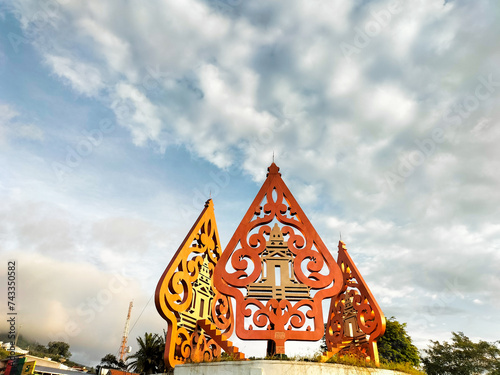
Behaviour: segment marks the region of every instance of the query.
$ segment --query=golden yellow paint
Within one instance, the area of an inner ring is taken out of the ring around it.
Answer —
[[[198,320],[207,320],[215,325],[220,332],[230,336],[233,329],[233,320],[230,302],[227,297],[218,293],[212,282],[213,270],[221,255],[220,243],[215,218],[212,200],[208,200],[202,212],[167,267],[157,286],[155,298],[156,307],[161,316],[167,321],[168,327],[166,339],[165,362],[170,367],[189,361],[211,360],[220,356],[221,346],[197,326]]]

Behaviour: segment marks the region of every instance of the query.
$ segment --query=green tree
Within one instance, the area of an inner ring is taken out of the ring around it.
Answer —
[[[122,361],[117,359],[117,358],[114,354],[108,353],[101,360],[99,367],[102,368],[123,369],[124,371],[127,367],[127,365]]]
[[[413,344],[411,339],[406,330],[406,323],[400,323],[393,317],[386,320],[386,330],[384,334],[377,342],[380,360],[386,362],[405,363],[409,363],[416,367],[418,367],[420,363],[419,353],[417,347]]]
[[[70,346],[70,345],[64,342],[60,341],[52,341],[47,344],[47,352],[56,356],[60,356],[66,358],[66,359],[70,357],[72,355],[69,350]]]
[[[28,344],[30,352],[38,352],[43,353],[47,352],[47,348],[43,345],[36,341],[32,343]]]
[[[0,348],[0,359],[5,359],[10,356],[10,352],[1,347]]]
[[[424,368],[428,375],[464,375],[481,374],[500,375],[500,350],[497,343],[490,343],[483,341],[476,343],[473,342],[461,332],[456,333],[452,331],[452,336],[451,343],[444,341],[442,345],[439,341],[431,341],[429,348],[424,350],[425,356],[421,358]]]
[[[134,355],[127,357],[133,361],[128,366],[134,371],[143,374],[151,374],[163,372],[165,368],[164,359],[163,359],[165,348],[165,337],[157,334],[145,333],[144,338],[140,337],[137,338],[137,342],[139,346],[139,350]]]

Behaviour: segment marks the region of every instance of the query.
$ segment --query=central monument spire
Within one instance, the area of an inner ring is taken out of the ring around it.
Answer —
[[[236,300],[235,329],[237,336],[242,339],[275,341],[276,354],[284,354],[286,340],[320,340],[324,333],[322,301],[338,294],[342,286],[342,272],[330,253],[281,177],[278,166],[273,162],[268,169],[267,177],[228,244],[215,268],[214,284],[217,289]]]

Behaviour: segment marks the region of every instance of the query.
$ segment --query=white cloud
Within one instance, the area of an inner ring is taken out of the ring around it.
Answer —
[[[0,142],[5,142],[7,135],[12,132],[12,120],[19,115],[15,110],[8,105],[2,104],[0,107]]]
[[[498,248],[499,167],[498,91],[496,36],[499,32],[498,5],[485,0],[476,3],[424,1],[400,4],[402,10],[349,61],[343,56],[339,43],[355,41],[357,28],[374,19],[372,12],[387,9],[390,1],[372,1],[369,8],[339,1],[242,2],[231,7],[231,14],[222,13],[209,2],[191,0],[187,2],[109,3],[64,3],[37,33],[53,47],[38,50],[55,74],[78,93],[91,99],[113,112],[118,123],[131,134],[125,139],[119,131],[111,137],[123,156],[144,161],[120,176],[119,183],[129,195],[117,198],[118,203],[137,198],[139,210],[150,182],[138,184],[136,195],[129,192],[153,164],[156,194],[167,186],[191,199],[192,186],[207,186],[204,173],[183,171],[187,164],[241,170],[255,181],[262,181],[274,151],[280,170],[307,213],[313,210],[319,232],[334,250],[341,230],[349,250],[387,309],[405,321],[415,321],[415,311],[421,312],[426,324],[408,324],[419,339],[439,337],[450,331],[470,327],[456,317],[464,303],[461,298],[446,299],[458,289],[476,314],[484,307],[470,301],[498,300],[498,281],[492,276],[499,267]],[[82,219],[81,204],[68,211],[34,205],[19,206],[5,214],[3,229],[10,249],[46,255],[88,252],[98,265],[136,263],[139,249],[158,254],[163,248],[176,249],[176,237],[166,237],[148,220],[118,213],[96,220]],[[27,124],[11,105],[0,106],[0,138],[20,137],[45,140],[42,128]],[[82,167],[76,174],[78,199],[89,189],[104,196],[114,189],[98,191],[116,183],[116,177],[96,177]],[[434,129],[443,129],[445,136],[422,161],[402,177],[397,169],[419,149],[417,143],[431,139]],[[464,100],[475,93],[479,78],[494,74],[490,98],[480,101],[474,110],[464,113]],[[44,306],[44,314],[63,319],[72,314],[65,293]],[[433,295],[456,315],[445,319],[420,301]],[[220,200],[249,195],[254,186],[242,189],[234,178]],[[29,22],[38,5],[32,1],[20,1],[25,31],[33,30]],[[119,157],[99,159],[92,167],[111,175]],[[401,177],[392,190],[387,188],[385,177],[389,170]],[[133,278],[147,284],[153,281],[140,279],[155,260],[149,260]],[[161,175],[158,170],[175,162],[180,167],[169,175]],[[87,265],[81,269],[102,281],[103,275]],[[166,210],[183,206],[171,198],[165,200]],[[227,222],[237,222],[233,211],[226,208]],[[171,233],[181,233],[179,225],[170,223]],[[57,327],[57,319],[48,317],[47,325]],[[183,152],[187,149],[194,158],[189,162]],[[19,187],[23,197],[29,196],[25,186]],[[129,243],[131,251],[116,254]],[[152,203],[143,212],[153,215]],[[67,146],[54,142],[55,151]],[[452,114],[461,126],[449,122]],[[161,152],[145,158],[151,150]],[[112,146],[102,154],[112,155]],[[3,165],[18,165],[10,159]],[[19,123],[17,134],[11,129]]]
[[[78,19],[78,26],[82,33],[90,36],[94,40],[99,56],[102,56],[112,71],[116,73],[122,73],[126,74],[128,79],[134,83],[137,79],[137,75],[129,69],[126,69],[130,66],[131,55],[129,43],[119,37],[109,30],[103,25],[94,20],[87,18]],[[87,74],[80,74],[80,76],[84,76]]]
[[[335,100],[335,96],[343,96],[354,93],[359,88],[361,83],[360,81],[361,75],[359,63],[352,61],[354,62],[341,61],[337,66],[334,72],[334,74],[330,83],[330,91],[332,95],[332,100]]]
[[[65,83],[69,84],[76,91],[87,96],[93,96],[98,94],[99,90],[104,87],[99,71],[95,68],[84,63],[74,61],[68,58],[59,56],[47,55],[46,58],[48,64],[50,64],[55,74],[64,79]]]
[[[27,124],[17,119],[20,117],[20,113],[15,110],[11,105],[0,103],[0,143],[7,143],[9,139],[13,139],[18,138],[28,140],[42,141],[44,138],[44,130],[33,124]]]
[[[88,365],[95,366],[95,361],[100,358],[112,348],[119,348],[129,302],[134,299],[135,305],[132,316],[135,321],[147,301],[137,282],[119,273],[103,271],[89,264],[67,260],[57,260],[39,255],[27,254],[23,252],[15,252],[7,255],[17,263],[18,276],[17,301],[20,333],[43,344],[49,341],[64,341],[70,344],[72,353],[81,352],[79,358],[86,359]],[[141,328],[161,332],[161,319],[149,313],[136,329],[130,343],[134,346],[135,334],[139,335]],[[98,332],[107,334],[96,334]]]
[[[149,140],[160,140],[159,138],[162,126],[157,107],[138,89],[134,86],[120,81],[116,86],[111,106],[120,124],[126,127],[131,131],[135,144],[143,146]]]
[[[401,128],[406,126],[414,121],[415,107],[415,102],[397,86],[381,85],[372,92],[365,94],[363,102],[365,103],[364,114],[368,120],[375,121],[384,124],[388,127],[392,125],[395,128]]]

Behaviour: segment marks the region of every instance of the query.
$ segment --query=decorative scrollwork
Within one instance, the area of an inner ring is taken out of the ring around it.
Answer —
[[[155,301],[158,312],[168,323],[165,352],[165,363],[170,367],[189,361],[211,360],[220,356],[221,348],[214,340],[199,328],[197,322],[201,319],[207,319],[214,324],[220,332],[230,336],[234,328],[232,307],[228,297],[218,292],[212,283],[214,268],[221,256],[220,243],[213,208],[213,204],[210,199],[206,204],[204,209],[162,275],[156,290]]]
[[[350,354],[368,358],[378,365],[379,360],[376,340],[385,333],[385,318],[382,311],[348,253],[344,243],[339,241],[338,263],[342,271],[343,279],[343,286],[341,291],[331,302],[325,337],[329,353]]]
[[[336,262],[282,179],[277,166],[273,163],[268,169],[267,178],[225,249],[222,253],[211,200],[207,201],[205,208],[167,267],[156,288],[155,303],[160,314],[168,323],[165,353],[165,363],[170,367],[187,362],[209,361],[219,357],[222,348],[236,359],[244,359],[244,355],[227,340],[234,330],[240,339],[274,341],[268,348],[274,354],[284,354],[286,340],[318,341],[324,335],[322,300],[331,298],[325,336],[329,352],[325,357],[336,353],[354,355],[367,358],[379,364],[376,340],[385,332],[385,317],[348,253],[343,242],[339,242],[339,250]],[[234,315],[232,297],[235,301]]]
[[[214,284],[219,291],[236,299],[236,333],[241,339],[272,340],[276,343],[276,354],[284,354],[284,345],[287,340],[319,340],[323,335],[324,330],[323,323],[322,300],[337,295],[342,288],[342,272],[310,222],[281,178],[278,167],[274,163],[269,167],[267,178],[227,246],[215,268]],[[253,323],[245,329],[244,318],[250,319]],[[275,223],[273,228],[268,224]]]

